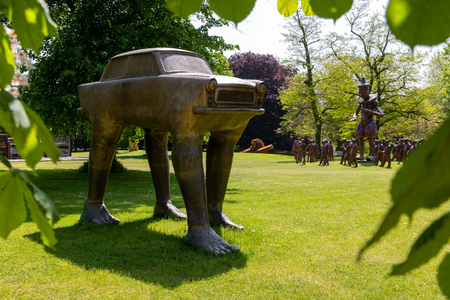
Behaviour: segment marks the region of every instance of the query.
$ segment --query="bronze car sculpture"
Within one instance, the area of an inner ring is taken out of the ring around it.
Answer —
[[[244,80],[232,77],[215,75],[202,55],[183,50],[166,48],[151,48],[122,53],[110,59],[99,82],[83,84],[79,86],[80,113],[91,121],[92,128],[89,161],[89,189],[81,219],[101,224],[120,222],[107,211],[103,200],[108,176],[117,143],[125,126],[133,124],[145,129],[145,146],[156,194],[155,215],[177,218],[187,218],[171,202],[169,179],[169,159],[167,150],[168,132],[172,134],[172,160],[175,173],[186,206],[188,225],[186,240],[188,245],[218,254],[238,251],[239,247],[228,245],[209,225],[219,225],[242,229],[243,227],[232,222],[224,213],[222,208],[232,164],[234,148],[248,122],[253,116],[263,114],[262,104],[264,94],[267,88],[264,82],[255,80]],[[206,169],[206,183],[202,159],[202,147],[203,137],[206,132],[211,133],[207,148]]]

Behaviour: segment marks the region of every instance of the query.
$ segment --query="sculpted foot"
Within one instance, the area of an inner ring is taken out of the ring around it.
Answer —
[[[208,212],[210,225],[213,226],[221,226],[228,227],[239,230],[244,230],[244,227],[233,222],[222,212],[215,210],[209,210]]]
[[[85,203],[83,211],[81,215],[80,220],[92,222],[99,224],[116,224],[120,222],[121,221],[111,215],[106,207],[103,203],[99,203],[88,205]]]
[[[166,203],[162,204],[158,204],[158,203],[155,205],[154,214],[155,217],[167,217],[175,219],[183,220],[187,219],[187,216],[183,213],[178,210],[178,208],[173,205],[170,200]]]
[[[217,254],[225,254],[235,252],[240,250],[237,246],[232,246],[223,240],[213,229],[208,226],[203,228],[189,229],[186,238],[186,244],[195,248],[200,249]]]

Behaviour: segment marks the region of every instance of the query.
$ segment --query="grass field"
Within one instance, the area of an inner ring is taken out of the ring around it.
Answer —
[[[320,167],[316,164],[296,165],[293,156],[277,154],[236,154],[223,210],[233,221],[244,226],[244,231],[214,228],[230,244],[239,246],[240,252],[225,256],[215,256],[186,247],[183,241],[187,231],[187,222],[152,218],[155,195],[147,162],[143,151],[132,153],[121,151],[117,157],[130,170],[122,174],[111,174],[104,201],[111,213],[122,221],[119,225],[107,226],[81,225],[77,224],[88,189],[87,175],[76,170],[83,162],[69,161],[57,163],[41,162],[38,166],[38,179],[36,183],[55,203],[61,218],[54,228],[58,239],[57,251],[46,249],[42,244],[34,223],[28,222],[13,232],[7,240],[0,240],[0,299],[350,299],[442,299],[436,278],[436,269],[443,255],[405,276],[389,277],[391,265],[404,260],[412,243],[429,222],[450,208],[444,207],[437,211],[420,211],[411,223],[403,216],[399,225],[384,239],[366,252],[361,262],[356,262],[356,253],[376,229],[390,204],[389,188],[391,180],[400,167],[395,162],[392,169],[380,168],[361,163],[358,168],[343,167],[336,161],[325,167]],[[185,213],[185,207],[171,168],[172,202]],[[24,167],[24,163],[13,163],[17,167]],[[73,153],[81,157],[87,153]]]

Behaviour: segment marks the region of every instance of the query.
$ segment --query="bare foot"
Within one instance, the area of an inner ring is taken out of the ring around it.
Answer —
[[[232,246],[223,240],[212,228],[208,227],[202,227],[204,228],[189,229],[186,238],[186,244],[195,248],[200,249],[217,254],[225,254],[235,252],[240,250],[237,246]]]
[[[240,225],[236,224],[229,219],[223,212],[215,210],[209,210],[208,212],[210,225],[213,226],[220,226],[229,227],[240,230],[244,230],[244,227]]]
[[[115,224],[120,222],[121,221],[111,215],[106,207],[103,203],[98,203],[90,205],[89,206],[85,203],[83,211],[81,215],[80,220],[82,220],[92,222],[99,224]]]
[[[187,219],[187,216],[183,213],[178,210],[178,208],[173,205],[170,200],[168,202],[163,204],[163,203],[159,204],[158,201],[155,206],[154,212],[154,216],[157,217],[170,217],[170,218],[183,220]]]

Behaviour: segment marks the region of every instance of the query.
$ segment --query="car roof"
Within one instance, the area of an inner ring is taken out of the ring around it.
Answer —
[[[131,51],[119,54],[111,58],[112,59],[118,58],[119,57],[132,55],[144,53],[153,52],[158,52],[162,53],[166,52],[168,53],[172,53],[176,52],[195,56],[202,57],[204,57],[203,56],[194,52],[189,51],[180,49],[172,48],[165,48],[161,47],[159,48],[148,48],[136,50]]]

